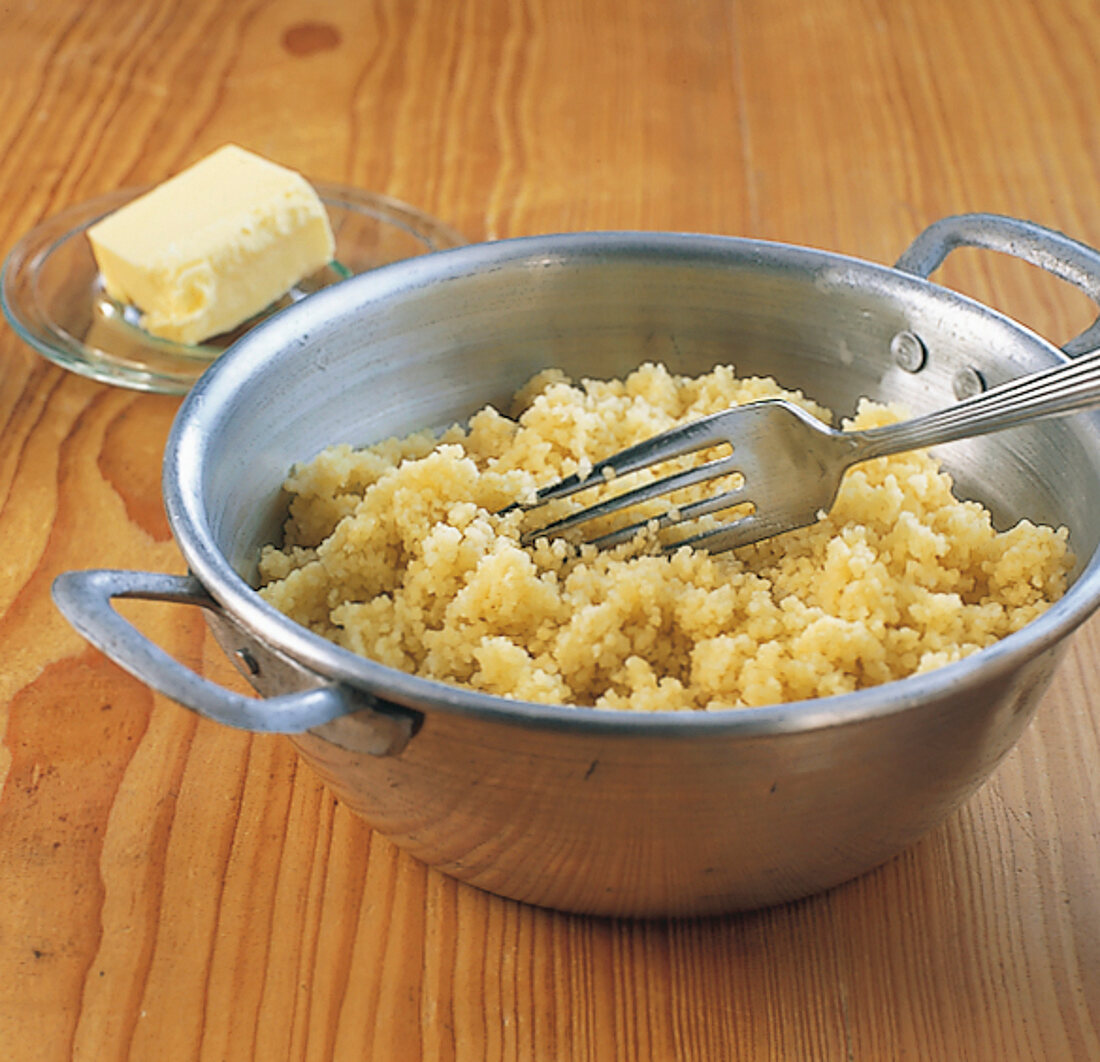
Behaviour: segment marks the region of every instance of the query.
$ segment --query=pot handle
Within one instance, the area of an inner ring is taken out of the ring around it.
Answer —
[[[246,696],[221,687],[185,667],[140,632],[112,607],[113,598],[128,598],[189,604],[219,612],[221,608],[195,577],[145,572],[100,569],[62,573],[53,582],[52,594],[57,607],[83,637],[139,680],[206,718],[235,728],[268,733],[300,733],[355,713],[368,712],[370,732],[364,750],[380,756],[399,753],[411,737],[413,718],[376,711],[374,700],[346,685],[329,683],[302,691],[263,698]]]
[[[973,247],[1005,253],[1039,267],[1074,285],[1100,306],[1100,252],[1063,234],[1031,222],[999,215],[977,213],[948,217],[934,223],[918,236],[895,263],[895,268],[926,279],[940,266],[950,252],[961,247]],[[1075,356],[1100,347],[1100,316],[1090,327],[1062,347],[1065,353]]]

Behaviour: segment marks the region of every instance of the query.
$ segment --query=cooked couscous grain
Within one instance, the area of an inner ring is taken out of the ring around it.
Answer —
[[[694,379],[675,376],[659,365],[645,365],[624,380],[572,383],[555,371],[539,375],[517,398],[516,420],[488,408],[438,439],[425,433],[359,450],[339,444],[291,473],[286,486],[293,496],[283,546],[266,548],[260,562],[263,596],[287,615],[339,645],[398,669],[501,696],[533,701],[641,710],[737,708],[843,693],[939,667],[990,644],[1028,623],[1063,593],[1071,563],[1066,532],[1024,522],[999,534],[981,505],[953,497],[950,477],[924,452],[875,459],[848,471],[831,514],[818,524],[739,551],[712,556],[686,547],[670,556],[656,555],[642,540],[603,553],[544,538],[526,549],[518,541],[526,515],[497,512],[541,486],[679,422],[762,397],[784,396],[828,420],[827,411],[763,378],[740,379],[726,366]],[[864,428],[896,420],[902,411],[864,402],[850,426]],[[556,502],[558,513],[578,503]]]

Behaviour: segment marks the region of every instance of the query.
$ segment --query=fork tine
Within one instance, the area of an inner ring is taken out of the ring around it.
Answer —
[[[686,425],[674,427],[658,435],[626,448],[594,465],[586,476],[570,475],[537,491],[534,502],[519,504],[520,509],[530,510],[550,501],[568,497],[582,490],[605,483],[608,472],[612,478],[640,470],[655,464],[727,441],[725,435],[718,430],[718,421],[727,411],[721,411]]]
[[[520,541],[527,546],[540,537],[560,533],[582,523],[618,512],[626,508],[711,479],[719,475],[736,471],[735,463],[731,457],[727,456],[670,475],[630,490],[570,514],[536,530],[523,533]],[[623,541],[632,536],[633,532],[649,523],[648,519],[596,539],[596,544],[611,545],[610,540]],[[628,529],[632,532],[624,537],[619,536]],[[615,462],[621,454],[608,459]],[[569,496],[559,494],[554,497]]]
[[[709,512],[731,507],[745,501],[745,487],[741,486],[723,493],[660,515],[641,520],[591,540],[589,544],[602,548],[607,548],[629,540],[640,531],[655,522],[658,529],[673,526]],[[683,541],[691,541],[704,536],[698,535]],[[661,552],[671,552],[670,547],[663,547]],[[736,521],[726,527],[734,526],[741,521]]]
[[[755,513],[754,512],[716,528],[694,534],[662,546],[661,552],[666,555],[674,553],[683,546],[705,549],[709,552],[716,553],[737,548],[752,543],[769,534]]]
[[[716,528],[697,533],[662,547],[662,553],[669,554],[686,545],[703,549],[711,553],[718,553],[742,547],[785,532],[807,526],[816,521],[816,516],[795,519],[789,515],[780,520],[766,518],[754,512]]]

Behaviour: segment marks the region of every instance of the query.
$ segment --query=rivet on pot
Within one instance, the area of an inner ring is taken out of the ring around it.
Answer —
[[[252,654],[247,648],[241,648],[236,650],[235,657],[238,664],[243,671],[253,676],[258,675],[260,671],[260,666],[258,662]]]
[[[896,363],[899,367],[908,372],[915,373],[919,371],[924,367],[927,357],[927,352],[923,341],[914,333],[910,331],[901,331],[894,336],[890,344],[890,349]]]
[[[953,388],[956,398],[960,400],[972,397],[984,391],[987,385],[981,373],[972,367],[968,367],[958,371],[955,375],[953,381]]]

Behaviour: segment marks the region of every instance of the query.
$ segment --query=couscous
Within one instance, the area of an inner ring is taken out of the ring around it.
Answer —
[[[1064,592],[1071,564],[1066,531],[1023,522],[999,533],[982,505],[953,497],[951,479],[926,452],[875,459],[848,471],[831,514],[814,526],[719,556],[687,548],[660,556],[646,536],[606,552],[543,538],[526,548],[518,541],[529,515],[499,512],[543,485],[677,423],[762,397],[784,396],[826,420],[829,412],[765,378],[738,378],[729,366],[695,378],[677,377],[658,365],[645,365],[624,380],[571,382],[555,371],[543,373],[518,395],[511,417],[489,408],[439,437],[424,433],[358,450],[338,444],[290,473],[286,486],[293,496],[282,546],[265,548],[260,564],[263,597],[298,622],[349,650],[410,673],[505,697],[540,702],[640,710],[722,710],[838,694],[904,677],[958,660],[1024,626]],[[849,427],[870,427],[899,418],[904,411],[864,402]]]

